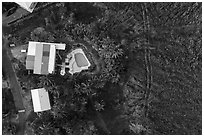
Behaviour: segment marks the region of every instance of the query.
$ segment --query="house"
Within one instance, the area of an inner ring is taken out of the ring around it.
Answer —
[[[31,70],[33,70],[33,73],[36,74],[46,75],[50,73],[54,73],[55,69],[55,62],[56,54],[56,50],[65,50],[66,44],[52,43],[38,42],[34,42],[30,41],[28,45],[28,48],[26,62],[26,69]]]
[[[74,73],[81,72],[83,70],[87,70],[91,65],[88,59],[85,54],[81,48],[78,48],[74,50],[69,54],[68,54],[67,58],[69,59],[69,63],[68,67],[69,69],[69,73],[73,75]]]
[[[40,112],[48,110],[52,109],[51,108],[50,103],[49,96],[48,92],[43,88],[38,88],[40,89],[35,89],[31,90],[32,102],[33,102],[34,112]]]
[[[31,12],[33,12],[34,9],[37,4],[37,2],[15,2],[18,4],[23,8],[28,11]]]

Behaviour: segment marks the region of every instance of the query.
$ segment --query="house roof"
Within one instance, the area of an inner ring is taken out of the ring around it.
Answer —
[[[29,55],[27,55],[26,62],[26,69],[28,69],[33,70],[34,68],[34,64],[35,56]]]
[[[28,47],[28,53],[26,54],[35,56],[35,50],[36,52],[35,48],[36,50],[36,44],[38,43],[30,41]]]
[[[65,44],[48,43],[40,42],[34,42],[30,41],[29,43],[27,55],[26,64],[26,69],[29,69],[34,70],[34,74],[41,74],[46,75],[50,73],[53,73],[55,68],[55,61],[56,53],[56,49],[61,49],[59,50],[65,49]]]
[[[33,12],[34,9],[37,4],[37,2],[15,2],[18,4],[23,8],[30,12]]]
[[[40,89],[35,89],[31,90],[32,102],[33,102],[34,112],[40,112],[48,110],[52,109],[51,108],[50,103],[49,96],[48,92],[43,88],[38,88]]]

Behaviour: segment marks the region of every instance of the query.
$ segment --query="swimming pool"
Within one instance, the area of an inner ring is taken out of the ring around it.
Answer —
[[[76,53],[75,55],[74,53],[75,59],[76,62],[78,67],[83,67],[88,66],[88,63],[86,59],[82,53]]]
[[[69,72],[70,73],[73,75],[74,73],[81,72],[83,70],[87,70],[91,65],[83,50],[80,48],[78,48],[74,50],[70,53],[68,55],[70,59],[68,67],[70,69]]]

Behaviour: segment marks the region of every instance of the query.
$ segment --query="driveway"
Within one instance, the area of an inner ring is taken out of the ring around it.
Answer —
[[[11,15],[7,17],[6,17],[5,13],[3,16],[2,14],[2,25],[5,25],[6,26],[10,23],[18,19],[19,19],[24,16],[28,14],[29,14],[29,12],[22,8],[19,8],[15,11],[16,12]]]
[[[2,52],[2,69],[5,71],[8,78],[10,82],[10,85],[11,89],[14,99],[15,104],[17,111],[24,110],[25,110],[25,108],[23,102],[21,93],[22,93],[21,87],[18,82],[16,74],[11,62],[12,56],[10,49],[8,47],[8,43],[7,39],[3,36],[2,43],[3,41]],[[22,135],[20,134],[24,134],[25,124],[25,112],[20,112],[19,115],[19,125],[17,127],[17,134]]]

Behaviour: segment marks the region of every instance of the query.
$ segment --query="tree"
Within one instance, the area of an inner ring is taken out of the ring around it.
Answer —
[[[3,105],[2,110],[2,134],[5,135],[15,135],[16,133],[17,125],[11,121],[11,119],[15,114],[16,110],[15,105],[13,100],[13,96],[10,89],[4,88],[2,91],[2,99],[3,97],[2,103],[2,107]]]
[[[39,28],[34,29],[32,33],[31,31],[31,40],[39,42],[46,42],[44,41],[49,42],[54,42],[55,39],[51,33],[44,31],[46,30],[42,27],[37,27]]]
[[[200,117],[201,111],[199,110],[201,102],[197,95],[200,95],[200,86],[194,82],[200,69],[199,64],[200,53],[194,54],[188,54],[192,51],[190,46],[193,41],[195,47],[195,51],[201,47],[200,42],[199,19],[195,17],[200,17],[200,5],[197,3],[171,3],[161,4],[154,3],[152,4],[147,4],[146,7],[141,5],[141,9],[146,10],[146,15],[149,19],[149,24],[151,28],[145,35],[141,34],[145,41],[141,41],[140,46],[135,46],[138,44],[134,44],[134,55],[138,55],[140,50],[140,55],[144,56],[145,50],[141,51],[143,47],[147,46],[148,41],[152,47],[156,47],[157,51],[152,49],[150,59],[152,67],[152,75],[153,81],[151,81],[151,88],[149,96],[146,101],[143,97],[146,89],[145,84],[145,79],[140,80],[145,73],[141,70],[146,68],[139,64],[144,63],[145,57],[142,59],[135,57],[140,61],[137,66],[133,66],[136,61],[130,63],[132,67],[138,71],[130,71],[131,75],[127,86],[133,89],[126,89],[127,97],[127,104],[138,104],[126,110],[135,110],[135,113],[129,112],[133,117],[130,119],[134,120],[136,118],[140,123],[144,127],[151,130],[151,134],[200,134]],[[144,117],[144,105],[147,100],[148,103],[148,113],[147,117]],[[190,60],[196,56],[197,60],[197,65],[193,67]],[[190,21],[184,19],[190,17],[196,21],[191,23],[195,25],[187,25]],[[197,7],[195,12],[190,12],[186,9],[194,9],[193,6]],[[186,16],[182,16],[182,20],[178,19],[184,12]],[[134,39],[142,39],[134,34]],[[162,9],[157,7],[163,7],[163,11],[157,11]],[[192,37],[196,37],[197,40],[192,40]],[[190,121],[192,116],[195,121]],[[153,29],[155,35],[151,34]],[[174,11],[177,16],[173,17],[174,13]],[[132,76],[135,79],[132,83]],[[195,106],[197,110],[192,110]],[[192,101],[197,99],[197,102]],[[193,89],[190,87],[197,87]],[[192,111],[195,112],[193,116]],[[183,27],[180,25],[185,24]],[[137,72],[141,73],[140,76]],[[192,81],[189,84],[188,81]],[[136,122],[134,125],[138,125]],[[190,125],[189,123],[195,123]],[[179,10],[176,8],[179,7]],[[146,23],[147,19],[145,19]]]

